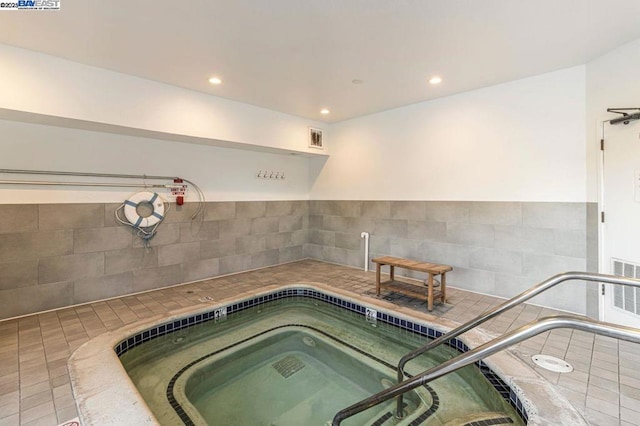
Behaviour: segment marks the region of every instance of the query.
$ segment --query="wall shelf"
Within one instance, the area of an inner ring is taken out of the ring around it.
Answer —
[[[98,122],[28,112],[8,109],[0,108],[0,119],[67,128],[130,136],[193,144],[266,153],[285,155],[296,155],[309,158],[316,157],[328,157],[328,155],[320,152],[311,152],[265,146],[261,145],[240,142],[192,136],[188,135],[163,132]],[[306,140],[302,142],[302,146],[306,147]]]

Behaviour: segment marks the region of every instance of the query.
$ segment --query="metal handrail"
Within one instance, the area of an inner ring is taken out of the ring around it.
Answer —
[[[410,352],[403,356],[398,364],[397,371],[397,379],[398,383],[402,382],[404,378],[404,368],[407,362],[456,337],[499,315],[504,312],[563,282],[571,280],[582,280],[592,282],[618,284],[632,286],[640,288],[640,280],[636,279],[604,274],[595,273],[579,272],[574,271],[558,274],[539,283],[533,286],[527,290],[460,326],[439,337],[425,345]],[[403,398],[400,394],[396,406],[396,417],[401,418],[402,416]]]
[[[581,280],[589,282],[608,283],[632,286],[640,288],[640,280],[631,278],[597,273],[577,272],[567,272],[558,274],[535,285],[527,290],[469,321],[430,342],[426,345],[416,349],[403,356],[399,362],[397,369],[398,384],[403,383],[404,375],[404,368],[407,362],[495,317],[504,312],[563,282],[571,280]],[[398,392],[393,395],[398,397],[396,408],[396,417],[403,418],[403,392]],[[349,409],[361,405],[375,397],[389,392],[393,387],[349,407]],[[367,408],[390,399],[385,397],[372,405],[369,405],[342,418],[342,420]]]
[[[611,324],[571,315],[558,315],[560,316],[545,317],[529,323],[498,338],[492,340],[478,347],[430,369],[405,381],[390,387],[368,398],[339,411],[333,418],[332,426],[338,426],[345,419],[385,401],[389,400],[404,393],[426,384],[431,381],[478,361],[539,334],[557,328],[570,328],[594,333],[635,343],[640,343],[640,330],[636,328]]]

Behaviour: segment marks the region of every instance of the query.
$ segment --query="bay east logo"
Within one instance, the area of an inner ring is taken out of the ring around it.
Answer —
[[[16,1],[10,1],[4,2],[0,1],[0,10],[60,10],[60,0],[18,0]]]

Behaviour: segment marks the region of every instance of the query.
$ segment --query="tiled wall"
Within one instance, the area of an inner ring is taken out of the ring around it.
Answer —
[[[586,271],[593,272],[599,272],[599,238],[598,229],[600,216],[597,203],[587,203],[587,222],[586,229],[587,235],[586,239],[587,247],[586,251],[587,255],[587,264]],[[597,319],[599,318],[599,291],[598,286],[593,283],[589,283],[586,288],[587,298],[586,314],[591,317]]]
[[[190,222],[195,203],[171,208],[148,249],[144,248],[140,239],[133,235],[131,229],[116,223],[113,215],[118,204],[74,204],[0,205],[0,318],[4,318],[141,291],[194,280],[303,259],[303,247],[307,240],[308,201],[284,201],[258,202],[221,202],[207,203],[203,221]]]
[[[362,268],[364,253],[360,232],[371,233],[370,256],[393,255],[449,264],[455,268],[448,276],[451,285],[493,295],[511,296],[558,272],[597,269],[597,209],[595,204],[570,203],[371,201],[252,201],[252,202],[208,202],[203,221],[190,222],[195,204],[171,209],[148,250],[129,229],[116,223],[113,216],[117,204],[74,204],[0,205],[0,318],[4,318],[146,290],[251,269],[288,262],[308,257]],[[597,316],[597,288],[576,283],[562,285],[533,302]]]
[[[483,293],[509,297],[556,273],[597,267],[597,229],[592,205],[584,203],[488,202],[390,201],[310,201],[309,218],[309,244],[305,246],[305,253],[308,257],[360,267],[364,264],[362,230],[370,233],[370,256],[391,255],[448,264],[455,268],[447,277],[451,285]],[[597,293],[584,289],[584,283],[565,283],[536,298],[532,302],[573,311],[593,313],[593,306],[597,306]],[[595,253],[593,244],[595,231]]]

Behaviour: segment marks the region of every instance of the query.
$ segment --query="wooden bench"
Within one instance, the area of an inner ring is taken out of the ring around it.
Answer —
[[[373,258],[372,262],[376,263],[376,292],[379,297],[380,289],[383,288],[415,298],[427,300],[427,309],[432,312],[434,299],[439,299],[442,303],[446,303],[446,273],[453,269],[451,266],[411,260],[389,256]],[[395,280],[395,267],[428,273],[426,294],[423,288],[415,284]],[[388,265],[390,269],[390,277],[389,281],[381,282],[381,266]],[[439,289],[434,289],[434,277],[441,274],[441,283]]]

